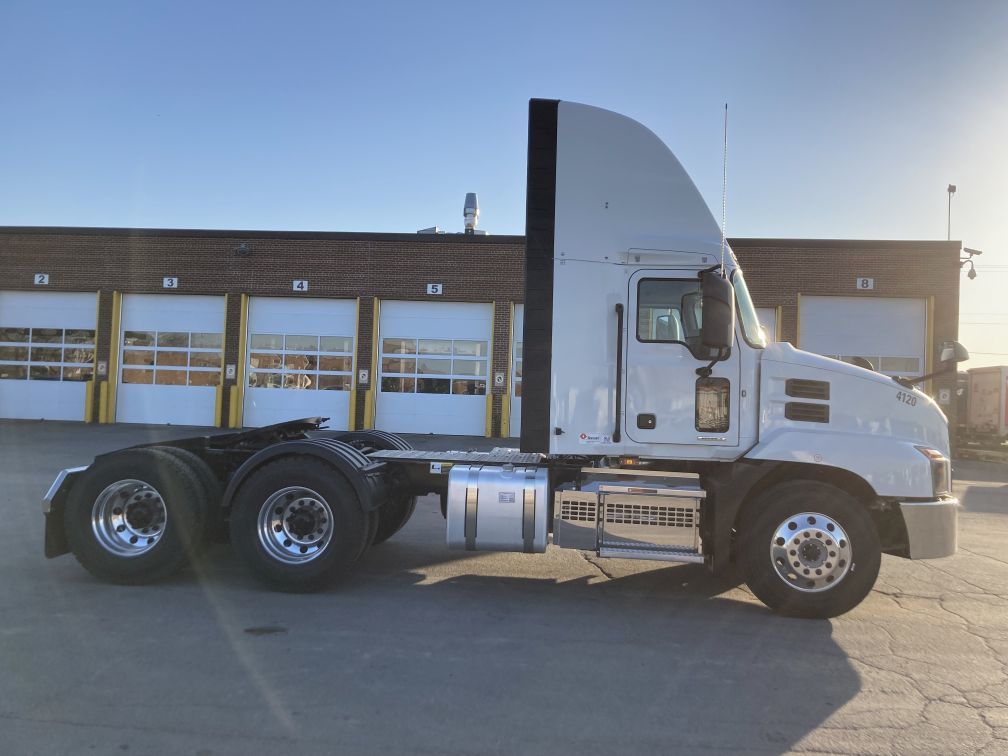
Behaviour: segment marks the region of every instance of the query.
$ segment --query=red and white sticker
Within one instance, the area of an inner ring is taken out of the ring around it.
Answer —
[[[581,433],[579,436],[579,444],[608,444],[612,443],[612,439],[610,435],[594,433]]]

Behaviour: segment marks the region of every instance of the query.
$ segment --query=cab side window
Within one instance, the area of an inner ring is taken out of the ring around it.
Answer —
[[[685,345],[697,359],[704,360],[713,358],[712,351],[702,345],[701,335],[702,315],[701,293],[699,280],[646,279],[639,281],[637,297],[637,339],[642,342],[663,343],[677,343]]]

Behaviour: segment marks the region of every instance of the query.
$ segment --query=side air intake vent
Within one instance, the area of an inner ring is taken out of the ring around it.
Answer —
[[[799,402],[790,402],[785,405],[785,417],[789,420],[796,421],[825,423],[829,423],[829,405],[821,404],[814,404]]]
[[[787,396],[805,399],[830,400],[830,383],[822,381],[803,379],[787,379],[785,386],[785,392]]]

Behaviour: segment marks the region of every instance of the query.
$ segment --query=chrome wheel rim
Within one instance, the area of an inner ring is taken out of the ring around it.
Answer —
[[[145,554],[155,547],[162,537],[167,523],[167,509],[160,493],[148,483],[132,479],[124,479],[109,485],[97,497],[92,510],[92,530],[99,544],[107,551],[117,556],[130,558]]]
[[[267,498],[260,510],[258,518],[258,535],[260,544],[270,557],[285,564],[298,565],[315,560],[323,553],[330,542],[334,531],[331,507],[321,495],[310,489],[299,486],[292,486],[277,491]]]
[[[852,548],[848,535],[836,520],[820,513],[806,512],[792,516],[781,523],[772,536],[770,547],[770,558],[777,575],[790,587],[801,592],[814,593],[832,589],[841,582],[851,569]]]

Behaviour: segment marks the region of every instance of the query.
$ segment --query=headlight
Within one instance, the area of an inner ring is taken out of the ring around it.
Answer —
[[[937,450],[926,447],[917,446],[916,449],[929,459],[930,464],[933,489],[933,493],[936,497],[942,495],[947,495],[951,493],[951,485],[950,460]]]

